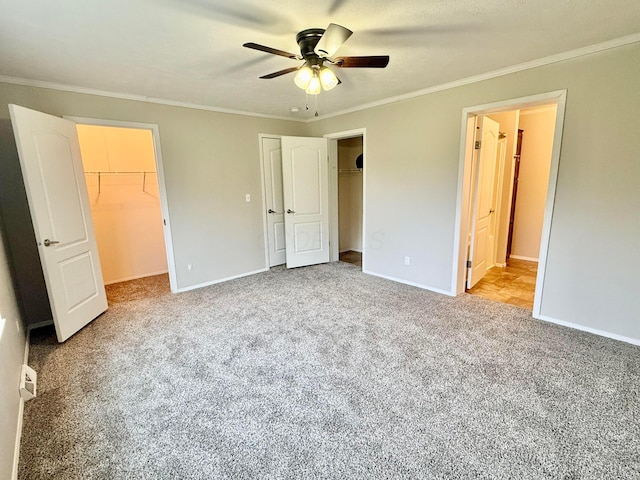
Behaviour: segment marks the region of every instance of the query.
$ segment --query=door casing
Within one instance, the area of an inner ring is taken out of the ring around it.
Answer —
[[[172,238],[170,217],[168,206],[162,156],[159,134],[159,128],[157,124],[152,124],[122,121],[118,121],[72,116],[64,116],[62,117],[73,121],[77,124],[114,127],[150,130],[152,135],[155,154],[156,169],[157,175],[161,210],[163,221],[163,228],[168,269],[170,284],[170,288],[173,293],[178,292],[174,252]]]
[[[528,108],[536,106],[553,104],[557,106],[551,162],[540,248],[540,252],[534,299],[533,318],[541,318],[541,306],[553,210],[554,206],[564,120],[567,90],[559,90],[551,92],[465,108],[462,112],[459,167],[455,229],[451,292],[454,296],[463,293],[465,289],[466,256],[467,242],[470,225],[470,196],[473,153],[476,117],[506,111]]]
[[[362,137],[363,149],[363,194],[362,203],[363,207],[362,218],[362,271],[367,273],[366,264],[366,240],[367,236],[366,221],[366,199],[367,179],[366,175],[367,171],[367,143],[366,128],[359,128],[346,131],[337,132],[324,135],[328,140],[329,170],[329,202],[330,224],[330,241],[331,245],[330,254],[330,261],[339,261],[339,234],[338,201],[338,140],[347,139],[357,137]]]

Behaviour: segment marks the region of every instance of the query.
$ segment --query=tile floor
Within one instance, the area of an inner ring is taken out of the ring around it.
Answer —
[[[494,267],[487,271],[483,279],[467,292],[485,298],[526,308],[532,311],[538,263],[536,262],[513,259],[509,259],[507,267]]]
[[[353,264],[357,266],[362,267],[362,255],[360,252],[350,251],[342,252],[339,255],[340,262],[341,261]]]

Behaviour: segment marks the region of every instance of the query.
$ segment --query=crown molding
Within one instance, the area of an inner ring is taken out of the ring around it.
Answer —
[[[373,102],[306,120],[307,124],[330,118],[402,101],[483,81],[511,74],[589,55],[631,44],[640,42],[640,32],[608,41],[522,63],[485,73],[438,85],[401,95]]]
[[[339,116],[410,99],[499,77],[560,62],[640,42],[640,32],[608,41],[553,55],[454,81],[430,87],[405,94],[388,98],[308,119],[294,118],[228,109],[212,106],[139,95],[122,93],[50,82],[0,75],[0,82],[84,94],[150,103],[230,114],[294,122],[311,123]]]
[[[0,76],[0,82],[4,83],[43,88],[75,93],[100,96],[125,100],[138,101],[148,103],[216,112],[221,113],[287,121],[300,122],[304,120],[281,116],[242,111],[206,105],[177,101],[155,97],[151,97],[140,95],[122,93],[51,82],[1,75]]]

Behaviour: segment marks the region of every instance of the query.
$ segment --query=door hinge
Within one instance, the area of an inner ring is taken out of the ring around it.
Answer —
[[[166,227],[166,219],[163,219],[163,223]]]
[[[481,148],[481,143],[483,143],[479,140],[477,140],[475,141],[475,145],[474,149],[478,150],[479,149]]]
[[[473,267],[472,266],[472,261],[468,260],[466,263],[466,267],[469,268]]]

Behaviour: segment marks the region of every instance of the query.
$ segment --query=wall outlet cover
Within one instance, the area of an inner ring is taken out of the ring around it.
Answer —
[[[21,398],[25,401],[29,400],[36,397],[37,377],[37,372],[28,366],[28,365],[22,364],[20,385],[19,389]]]

